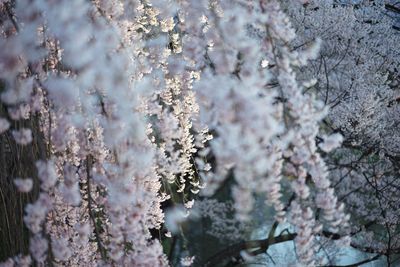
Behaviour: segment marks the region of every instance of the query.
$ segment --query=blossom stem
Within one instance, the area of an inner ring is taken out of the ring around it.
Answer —
[[[91,180],[91,175],[90,171],[92,163],[92,158],[89,154],[86,158],[87,183],[88,205],[89,215],[94,227],[95,235],[96,240],[99,252],[103,261],[106,261],[106,253],[105,249],[102,244],[100,235],[100,231],[98,226],[96,222],[96,217],[93,210],[91,192],[91,185],[90,178]]]

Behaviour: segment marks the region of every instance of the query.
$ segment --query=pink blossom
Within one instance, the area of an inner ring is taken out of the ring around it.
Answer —
[[[1,134],[9,129],[10,125],[9,121],[8,120],[4,118],[0,118],[0,134]]]
[[[15,178],[13,181],[16,186],[18,189],[18,191],[26,193],[31,191],[33,186],[33,180],[30,178],[24,178],[26,179],[19,178]]]
[[[41,182],[41,188],[46,191],[50,190],[55,184],[57,181],[57,176],[56,172],[54,168],[54,164],[51,160],[46,162],[41,160],[40,160],[38,161],[37,161],[35,165],[36,165],[38,172],[38,176]]]
[[[32,133],[30,129],[25,128],[21,128],[21,129],[12,131],[12,134],[16,142],[17,143],[21,145],[26,145],[32,142]]]
[[[30,247],[30,252],[33,258],[38,262],[44,264],[47,255],[48,243],[46,239],[41,235],[39,234],[37,234],[30,238],[30,242],[29,249]]]
[[[341,144],[343,140],[343,136],[341,134],[337,133],[331,135],[330,136],[324,137],[324,139],[323,143],[319,144],[319,147],[325,152],[329,152],[335,148],[336,148],[341,145]]]
[[[195,256],[186,256],[188,257],[181,258],[181,262],[182,266],[191,266],[194,262]]]
[[[65,238],[53,238],[51,243],[52,247],[52,251],[55,258],[61,261],[65,261],[69,259],[72,255],[72,251],[70,249],[68,245],[69,244],[67,239]]]

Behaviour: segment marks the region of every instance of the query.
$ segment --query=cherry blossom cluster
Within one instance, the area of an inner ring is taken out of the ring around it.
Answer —
[[[314,85],[308,90],[313,92],[329,106],[329,113],[324,122],[324,130],[319,136],[320,140],[319,147],[325,152],[330,152],[331,145],[342,142],[344,147],[330,154],[327,166],[331,171],[330,178],[333,182],[338,198],[344,202],[348,211],[352,216],[353,247],[368,247],[370,251],[386,254],[390,262],[390,256],[399,246],[399,237],[395,229],[400,222],[397,214],[398,204],[398,136],[399,92],[398,81],[399,57],[398,50],[399,36],[395,24],[393,9],[398,5],[395,1],[323,1],[315,0],[286,6],[299,37],[294,40],[297,49],[307,45],[317,37],[323,40],[319,56],[302,69],[300,79],[316,78]],[[332,202],[320,201],[320,205],[327,205]],[[333,132],[330,138],[325,137]]]
[[[342,138],[339,134],[324,136],[318,147],[316,142],[320,123],[327,113],[324,103],[305,91],[313,82],[300,83],[297,77],[298,69],[317,57],[321,41],[316,39],[305,48],[294,50],[295,31],[278,0],[242,1],[221,0],[217,1],[195,0],[178,1],[156,0],[149,1],[119,0],[18,0],[0,2],[1,21],[0,56],[1,102],[0,133],[12,137],[20,151],[26,150],[37,151],[36,170],[28,176],[13,177],[13,182],[21,194],[36,194],[36,200],[25,207],[24,223],[29,230],[29,255],[20,255],[5,262],[5,266],[49,265],[88,266],[94,263],[100,266],[167,266],[168,262],[160,240],[153,236],[151,230],[168,230],[166,237],[179,234],[180,226],[201,190],[203,196],[212,196],[231,177],[235,178],[231,192],[238,225],[244,224],[251,218],[256,196],[265,196],[267,204],[273,206],[277,222],[289,221],[298,233],[295,242],[300,264],[316,264],[315,254],[318,249],[316,238],[324,228],[335,233],[345,230],[349,218],[336,196],[319,149],[328,152],[341,144]],[[197,258],[191,255],[181,259],[181,266],[190,266]],[[167,200],[175,205],[170,214],[165,214],[162,206]],[[285,206],[283,197],[294,193],[295,200]],[[184,216],[176,217],[175,211]]]

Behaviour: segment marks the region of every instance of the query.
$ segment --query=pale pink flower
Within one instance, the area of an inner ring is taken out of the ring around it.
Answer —
[[[40,232],[42,228],[42,224],[49,210],[51,209],[52,205],[50,197],[46,194],[45,193],[41,193],[36,201],[36,202],[28,204],[25,208],[25,212],[26,214],[24,217],[24,222],[27,227],[30,231],[34,233],[38,233]]]
[[[38,171],[38,176],[41,182],[41,185],[40,185],[43,190],[47,191],[53,187],[57,181],[57,175],[54,167],[54,163],[50,160],[46,162],[41,160],[40,160],[36,162],[36,166]]]
[[[325,152],[329,152],[336,148],[340,146],[343,140],[343,136],[341,134],[337,133],[336,133],[329,136],[325,136],[323,139],[325,140],[318,146]]]
[[[37,234],[30,238],[30,243],[29,245],[31,254],[34,259],[38,262],[43,264],[45,261],[47,256],[48,244],[47,240],[40,234]]]
[[[4,118],[0,118],[0,134],[1,134],[9,129],[10,125],[9,121],[8,120]]]
[[[33,186],[33,180],[30,178],[24,178],[26,179],[19,178],[15,178],[13,181],[16,186],[18,190],[18,191],[26,193],[31,191]]]
[[[21,145],[26,145],[32,142],[32,133],[30,129],[25,128],[21,128],[21,129],[12,131],[12,134],[16,142],[17,143]]]
[[[69,259],[72,255],[72,252],[70,248],[69,247],[68,240],[65,238],[52,238],[52,244],[51,242],[52,247],[52,251],[55,258],[61,261],[65,261]]]
[[[190,266],[194,263],[195,257],[196,256],[186,256],[188,257],[181,258],[181,262],[182,266]]]

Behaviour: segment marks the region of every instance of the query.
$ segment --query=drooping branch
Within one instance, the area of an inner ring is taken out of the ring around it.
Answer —
[[[298,235],[294,233],[282,235],[273,238],[269,238],[258,240],[254,240],[241,242],[230,246],[219,252],[215,254],[205,261],[203,265],[204,267],[209,266],[214,266],[218,263],[227,258],[239,256],[241,251],[245,250],[258,249],[262,249],[265,253],[269,246],[285,242],[294,240],[294,238]]]
[[[106,251],[102,243],[100,235],[100,230],[98,226],[98,224],[96,220],[96,216],[93,209],[92,202],[93,200],[91,194],[91,173],[90,171],[92,167],[92,157],[87,155],[86,160],[86,164],[87,180],[87,184],[88,204],[88,212],[94,228],[95,237],[97,244],[98,250],[100,253],[102,260],[106,260],[107,256],[106,255]]]
[[[261,254],[266,252],[270,246],[281,243],[294,240],[298,233],[289,233],[287,234],[280,234],[279,236],[273,237],[269,236],[265,239],[246,241],[241,242],[230,246],[218,252],[206,260],[203,265],[204,267],[209,266],[214,266],[224,260],[232,257],[236,257],[240,256],[241,251],[250,250],[250,254],[254,256]],[[377,255],[372,258],[356,263],[349,265],[344,265],[343,267],[359,266],[361,264],[374,261],[380,257],[389,253],[392,254],[396,254],[400,253],[400,248],[391,249],[386,251],[381,251],[373,247],[361,246],[353,242],[349,245],[353,248],[363,252],[377,254]],[[326,231],[322,231],[321,235],[331,240],[338,240],[343,237],[339,234]],[[368,227],[375,222],[370,222],[365,225],[365,227]],[[349,234],[352,236],[358,233],[358,231]],[[271,231],[276,232],[272,228]]]
[[[381,256],[381,255],[377,254],[379,255],[377,255],[373,257],[356,263],[345,265],[330,265],[324,267],[354,267],[361,266],[363,264],[378,260]]]
[[[395,6],[396,5],[390,4],[385,4],[385,8],[389,11],[395,12],[396,13],[400,13],[400,8]]]

